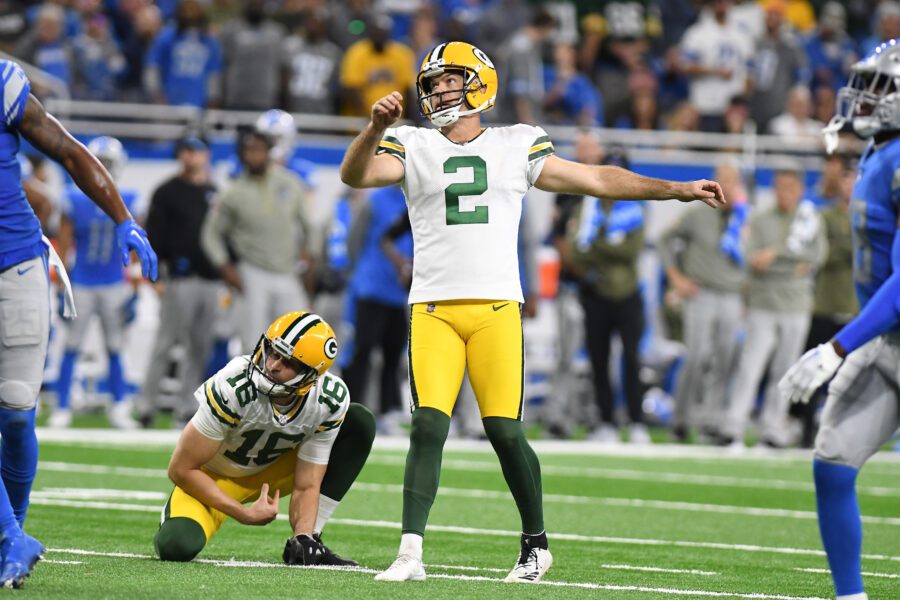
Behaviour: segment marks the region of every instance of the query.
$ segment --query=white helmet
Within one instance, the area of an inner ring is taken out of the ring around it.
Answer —
[[[279,162],[285,160],[293,149],[296,127],[294,118],[287,112],[277,109],[271,109],[262,114],[257,120],[255,126],[256,131],[271,138],[273,143],[270,155],[272,159]]]
[[[110,173],[114,180],[118,180],[122,170],[127,162],[128,158],[127,154],[121,142],[116,138],[108,136],[100,136],[90,141],[87,146],[88,150],[97,158]]]
[[[846,86],[841,88],[837,94],[835,115],[823,131],[829,153],[837,144],[837,135],[846,123],[850,122],[855,133],[860,137],[865,139],[884,131],[900,130],[900,40],[894,39],[880,45],[868,56],[852,66],[850,78]]]

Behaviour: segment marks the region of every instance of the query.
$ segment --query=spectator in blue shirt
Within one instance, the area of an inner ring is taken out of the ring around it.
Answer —
[[[97,100],[113,100],[116,92],[116,79],[125,67],[124,58],[110,32],[108,20],[102,13],[95,13],[86,20],[84,32],[73,43],[75,70],[76,74],[73,92],[75,97]]]
[[[831,1],[824,5],[816,31],[805,41],[804,48],[807,56],[809,69],[812,75],[811,88],[821,85],[828,85],[835,89],[839,88],[846,80],[849,73],[850,66],[858,60],[856,43],[846,32],[846,11],[840,3]]]
[[[55,78],[69,90],[72,82],[72,52],[69,43],[64,35],[64,22],[65,14],[62,8],[54,4],[47,4],[40,8],[37,14],[34,28],[31,33],[24,38],[16,53],[21,58],[37,67]],[[41,89],[36,85],[34,91],[40,95],[44,95],[50,91]]]
[[[544,101],[545,118],[549,123],[584,126],[594,126],[601,125],[603,112],[601,96],[589,78],[577,71],[575,47],[567,43],[558,43],[554,49],[554,66],[544,68],[545,86],[546,91]]]
[[[205,8],[196,0],[185,0],[178,8],[176,25],[164,29],[148,53],[144,76],[144,83],[150,96],[159,102],[175,105],[189,105],[203,108],[217,104],[219,99],[220,79],[222,68],[222,57],[220,43],[209,33]]]

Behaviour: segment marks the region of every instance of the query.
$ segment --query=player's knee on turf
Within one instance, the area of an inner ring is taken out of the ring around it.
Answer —
[[[191,519],[183,517],[174,517],[162,523],[154,539],[154,545],[159,559],[165,561],[186,562],[191,560],[197,556],[205,545],[206,541],[205,533],[199,523]]]
[[[0,383],[0,408],[22,411],[29,410],[35,406],[37,396],[37,392],[32,385],[21,381],[10,380]]]

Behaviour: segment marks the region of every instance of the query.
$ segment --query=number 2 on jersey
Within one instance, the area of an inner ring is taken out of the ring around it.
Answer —
[[[456,173],[463,168],[472,167],[473,181],[453,183],[445,189],[446,225],[473,224],[488,224],[488,206],[482,205],[477,207],[472,211],[461,211],[459,205],[459,197],[464,196],[478,196],[484,193],[487,189],[486,163],[480,156],[456,156],[446,160],[443,165],[444,174]]]

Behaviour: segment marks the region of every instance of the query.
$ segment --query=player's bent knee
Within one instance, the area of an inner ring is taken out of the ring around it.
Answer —
[[[38,395],[38,391],[34,385],[21,381],[10,380],[0,383],[0,408],[5,408],[11,410],[22,411],[34,408]]]
[[[192,519],[184,517],[174,517],[162,523],[154,539],[154,544],[158,557],[163,561],[186,562],[196,557],[206,544],[206,537],[201,525]]]
[[[817,459],[830,463],[849,466],[857,469],[861,468],[868,456],[854,456],[854,453],[848,450],[846,442],[842,437],[839,430],[825,424],[819,431],[816,437],[814,454]]]
[[[352,402],[349,405],[344,424],[342,425],[341,432],[345,431],[349,434],[356,440],[360,442],[367,442],[370,446],[374,440],[376,429],[376,421],[373,413],[364,405]]]

